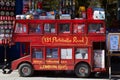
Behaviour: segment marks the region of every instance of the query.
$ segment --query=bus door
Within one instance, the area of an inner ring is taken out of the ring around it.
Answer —
[[[93,54],[94,59],[93,62],[94,60],[93,64],[95,69],[96,68],[105,68],[105,42],[93,42],[93,52],[94,56]]]
[[[20,57],[22,57],[28,55],[29,55],[30,51],[30,45],[29,47],[30,43],[26,42],[22,42],[21,44],[20,42]]]

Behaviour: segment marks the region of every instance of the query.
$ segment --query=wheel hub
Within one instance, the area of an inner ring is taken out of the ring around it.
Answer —
[[[26,67],[25,66],[22,70],[23,73],[27,74],[29,71],[30,70]]]
[[[81,69],[80,72],[85,73],[85,69]]]
[[[85,68],[80,68],[79,71],[79,73],[85,73],[86,69],[85,71]]]

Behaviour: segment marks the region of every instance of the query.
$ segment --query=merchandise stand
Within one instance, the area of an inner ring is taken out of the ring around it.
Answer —
[[[117,75],[120,75],[120,72],[118,72],[119,70],[112,70],[112,68],[113,67],[111,62],[113,62],[111,61],[113,59],[113,57],[120,57],[120,33],[110,33],[107,35],[107,49],[108,51],[107,51],[107,58],[108,58],[109,79],[111,80],[112,77],[117,77]],[[118,69],[116,68],[116,69]],[[115,66],[116,67],[116,66]],[[119,77],[119,76],[118,77]]]
[[[105,46],[106,36],[105,15],[105,11],[103,8],[99,8],[99,3],[93,10],[92,6],[86,10],[86,6],[81,6],[77,7],[79,8],[76,15],[76,0],[62,0],[58,1],[54,0],[49,5],[48,0],[41,1],[43,0],[36,1],[32,0],[24,0],[23,3],[23,14],[21,15],[16,15],[14,26],[9,28],[7,24],[0,24],[3,26],[2,30],[4,30],[5,28],[5,33],[1,33],[6,36],[4,36],[2,44],[5,45],[5,57],[4,62],[5,60],[5,66],[3,69],[3,73],[6,73],[5,69],[7,69],[8,65],[7,66],[6,51],[6,46],[8,45],[12,46],[10,45],[17,43],[17,42],[23,44],[24,42],[24,46],[20,46],[20,54],[24,54],[21,58],[14,61],[12,61],[10,70],[8,73],[12,70],[16,70],[19,65],[19,68],[18,68],[20,76],[25,77],[31,76],[33,74],[34,70],[67,70],[74,70],[76,75],[79,77],[88,77],[92,71],[96,73],[100,72],[104,72],[106,71],[105,64],[105,49],[104,44]],[[12,20],[14,20],[14,15],[12,15]],[[5,20],[9,20],[7,15]],[[10,24],[9,25],[11,26],[14,23]],[[6,30],[6,25],[8,28]],[[26,73],[26,69],[27,67],[27,71]],[[103,45],[102,47],[100,46]]]
[[[120,74],[117,74],[120,72],[112,72],[112,68],[111,61],[112,56],[120,56],[120,54],[118,53],[114,53],[113,55],[113,52],[109,51],[108,52],[108,56],[107,54],[108,58],[108,63],[109,75],[109,80],[113,79],[111,78],[114,77],[118,77],[116,76]]]

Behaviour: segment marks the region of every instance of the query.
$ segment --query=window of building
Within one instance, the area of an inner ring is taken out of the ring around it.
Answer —
[[[85,31],[85,24],[81,24],[77,23],[75,24],[73,24],[73,33],[84,33]]]
[[[45,57],[50,58],[58,58],[58,48],[47,48],[46,51],[47,56]]]
[[[33,58],[40,59],[44,58],[43,57],[43,49],[41,48],[32,48],[32,50]]]
[[[44,25],[44,32],[47,33],[56,33],[55,24],[51,24],[47,23],[45,24]]]
[[[30,24],[29,25],[29,33],[38,33],[36,34],[42,33],[42,28],[41,24],[36,24],[38,23],[32,24],[34,23]]]
[[[97,23],[99,24],[93,23],[92,23],[88,25],[88,32],[91,33],[104,33],[104,29],[103,24]]]
[[[70,33],[70,24],[68,23],[62,23],[60,24],[59,25],[59,32],[62,33]]]
[[[26,24],[16,23],[15,32],[16,33],[27,33],[27,25]]]
[[[72,59],[72,48],[61,48],[61,59]]]
[[[75,54],[76,52],[75,57],[77,59],[88,59],[88,48],[76,48]]]

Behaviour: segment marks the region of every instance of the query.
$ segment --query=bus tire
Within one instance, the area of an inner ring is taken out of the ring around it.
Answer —
[[[31,65],[27,63],[24,63],[20,65],[18,69],[19,75],[22,77],[27,77],[32,76],[32,75],[34,71]]]
[[[77,77],[80,77],[85,78],[90,76],[90,71],[91,73],[89,65],[84,63],[81,63],[79,64],[75,67],[75,73]]]

